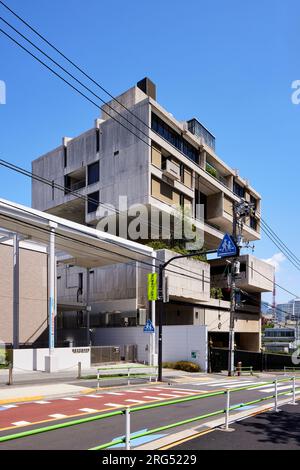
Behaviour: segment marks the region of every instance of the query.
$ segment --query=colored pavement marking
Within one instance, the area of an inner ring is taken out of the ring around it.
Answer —
[[[103,395],[98,395],[90,394],[85,397],[87,398],[103,398]]]
[[[3,405],[4,410],[5,409],[16,408],[19,406],[15,405],[9,404],[7,405]]]
[[[56,418],[56,419],[65,418],[68,416],[64,414],[62,414],[56,413],[58,414],[53,414],[49,415],[49,417]]]
[[[136,447],[150,442],[161,438],[165,436],[165,434],[152,434],[154,435],[150,435],[139,437],[141,438],[134,439],[130,442],[132,447]],[[125,443],[120,443],[113,446],[112,446],[108,449],[112,449],[121,448],[125,447]],[[147,431],[147,429],[143,429],[138,431],[131,434],[131,438],[132,437],[138,434],[143,433]],[[113,440],[124,439],[125,437],[124,435],[116,438]]]
[[[124,394],[123,393],[115,392],[106,392],[106,394],[119,396],[123,396]]]
[[[83,408],[78,410],[83,412],[90,413],[96,412],[99,410],[88,408]]]
[[[33,403],[38,404],[49,404],[52,402],[41,400],[37,401],[33,402]]]
[[[134,393],[141,394],[145,392],[142,391],[128,390],[126,390],[126,393]]]
[[[137,403],[144,403],[144,401],[131,399],[127,399],[124,401],[128,402]]]
[[[78,399],[79,398],[69,397],[64,397],[66,398],[62,398],[62,400],[71,401],[77,401]]]
[[[30,422],[26,421],[17,421],[19,422],[15,422],[11,423],[12,425],[17,426],[23,426],[31,424]]]

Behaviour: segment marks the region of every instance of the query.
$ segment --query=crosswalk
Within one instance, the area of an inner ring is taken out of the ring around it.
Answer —
[[[194,381],[193,386],[199,386],[208,388],[208,390],[213,389],[227,389],[234,390],[235,388],[246,387],[250,390],[256,390],[262,393],[271,393],[275,391],[275,384],[267,383],[263,381],[243,380],[237,379],[232,379],[228,380],[217,380],[209,381],[204,384],[203,382],[195,383]],[[278,389],[278,393],[288,391],[292,392],[293,387],[293,383],[282,382],[282,383],[279,382],[277,387]],[[296,387],[300,387],[300,380],[296,385]],[[296,391],[296,395],[300,393],[300,391]]]

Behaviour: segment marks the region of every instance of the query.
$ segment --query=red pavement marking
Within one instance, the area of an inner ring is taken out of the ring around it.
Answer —
[[[14,422],[25,421],[32,423],[48,420],[55,420],[55,418],[51,419],[50,415],[61,414],[70,417],[74,415],[83,414],[82,409],[87,408],[100,411],[110,408],[107,404],[108,402],[124,406],[128,406],[128,399],[133,399],[133,394],[129,391],[123,390],[121,396],[114,396],[113,401],[111,394],[102,393],[97,399],[88,395],[82,396],[76,396],[77,400],[71,400],[59,399],[49,400],[44,404],[33,402],[17,404],[15,408],[8,408],[4,410],[0,410],[0,430],[8,427],[12,427]],[[158,397],[162,401],[168,399],[162,395],[164,391],[149,388],[147,391],[141,390],[136,391],[143,391],[135,397],[145,403],[151,401],[151,398],[145,398],[148,396]],[[167,389],[172,393],[176,394],[176,389]],[[190,395],[194,395],[196,392],[190,392]]]

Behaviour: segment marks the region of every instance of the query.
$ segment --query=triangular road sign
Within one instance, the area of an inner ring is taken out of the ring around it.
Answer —
[[[154,333],[154,327],[151,320],[149,319],[148,319],[144,327],[143,331],[147,333]]]
[[[237,253],[237,247],[230,235],[226,233],[218,249],[217,254],[218,256],[222,257],[231,256],[235,256]]]

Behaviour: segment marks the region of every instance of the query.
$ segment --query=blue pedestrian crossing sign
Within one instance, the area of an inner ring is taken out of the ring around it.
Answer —
[[[218,249],[217,254],[217,255],[221,257],[234,256],[237,254],[237,247],[235,243],[229,234],[226,233]]]
[[[143,329],[143,332],[148,333],[154,333],[154,327],[151,320],[149,319],[148,319]]]

